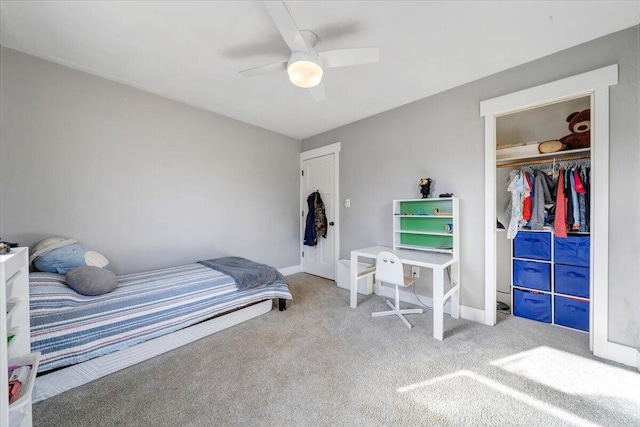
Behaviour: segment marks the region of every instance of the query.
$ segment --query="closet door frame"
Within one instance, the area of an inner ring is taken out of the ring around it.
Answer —
[[[485,324],[492,326],[496,324],[496,280],[497,276],[496,235],[496,118],[502,116],[580,97],[590,96],[592,116],[591,151],[592,196],[591,201],[592,222],[591,233],[591,278],[590,347],[594,355],[629,365],[635,366],[637,362],[637,355],[634,349],[609,341],[608,336],[608,325],[609,313],[608,300],[609,276],[608,272],[609,238],[609,214],[608,210],[609,202],[609,87],[618,83],[618,64],[609,66],[567,78],[480,102],[480,113],[485,119],[485,320]]]

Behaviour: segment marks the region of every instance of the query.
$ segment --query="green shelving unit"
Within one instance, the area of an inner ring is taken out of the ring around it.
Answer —
[[[459,202],[458,198],[415,199],[393,200],[393,211],[394,249],[409,249],[457,254],[459,238],[458,239],[459,219],[458,211]]]

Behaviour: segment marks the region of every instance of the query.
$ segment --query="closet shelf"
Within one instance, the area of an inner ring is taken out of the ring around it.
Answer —
[[[581,149],[569,150],[552,153],[547,153],[530,156],[515,156],[496,160],[497,167],[510,167],[509,163],[516,162],[547,160],[551,161],[555,158],[557,161],[570,160],[574,159],[567,159],[576,155],[577,154],[589,155],[591,148],[583,148]]]

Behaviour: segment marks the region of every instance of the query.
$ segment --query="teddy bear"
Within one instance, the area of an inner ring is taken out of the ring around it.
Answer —
[[[590,147],[590,130],[591,126],[590,119],[590,109],[587,109],[580,112],[575,112],[568,116],[566,120],[569,124],[569,129],[572,133],[560,139],[561,142],[566,145],[567,149],[573,149],[586,148]]]
[[[422,198],[428,198],[429,196],[430,191],[430,187],[433,181],[431,178],[422,178],[420,181],[419,185],[421,189]]]
[[[538,149],[539,153],[551,153],[570,149],[588,148],[590,145],[590,108],[579,112],[575,112],[569,115],[566,120],[569,124],[569,129],[572,133],[563,137],[558,140],[553,140],[545,141],[539,144]]]

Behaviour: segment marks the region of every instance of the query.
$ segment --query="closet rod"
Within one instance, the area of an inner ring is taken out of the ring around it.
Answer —
[[[509,163],[505,164],[498,165],[495,167],[499,168],[514,167],[521,166],[525,166],[538,164],[551,163],[555,161],[556,163],[560,162],[576,160],[585,159],[589,159],[591,155],[579,155],[575,156],[557,159],[558,158],[552,158],[543,160],[523,161]]]

